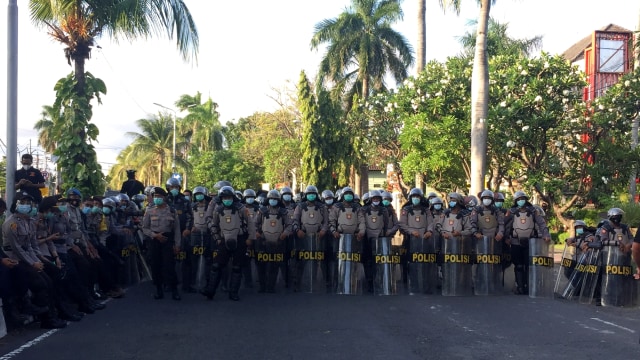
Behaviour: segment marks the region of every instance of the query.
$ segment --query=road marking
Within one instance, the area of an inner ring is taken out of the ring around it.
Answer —
[[[53,329],[24,344],[20,347],[0,357],[0,360],[7,360],[11,359],[25,350],[33,346],[52,335],[60,329]]]
[[[631,329],[618,325],[614,323],[602,320],[598,318],[591,318],[592,320],[601,322],[602,323],[618,328],[629,332],[631,333],[635,333],[635,331]]]

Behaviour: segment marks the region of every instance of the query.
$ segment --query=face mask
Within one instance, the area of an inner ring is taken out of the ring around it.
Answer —
[[[333,199],[326,199],[325,202],[325,204],[330,205],[332,205],[334,201]]]
[[[375,206],[379,206],[380,202],[381,201],[372,201],[372,205]]]
[[[385,205],[385,207],[390,205],[391,202],[388,200],[383,200],[382,203],[384,207]]]
[[[153,201],[156,206],[162,205],[164,203],[164,199],[162,198],[153,198]]]
[[[102,211],[104,215],[109,215],[111,213],[111,209],[108,207],[103,207]]]
[[[69,201],[70,205],[74,206],[75,207],[79,206],[80,200],[81,199],[70,199]]]
[[[82,211],[85,215],[90,213],[92,209],[93,208],[87,207],[83,207]]]
[[[37,214],[37,208],[33,207],[31,210],[29,215],[32,217],[36,216]]]
[[[433,204],[434,210],[440,210],[442,209],[442,205],[440,204],[435,204],[434,206]]]
[[[306,197],[307,201],[308,201],[312,202],[316,200],[317,196],[316,194],[307,194]]]
[[[501,202],[495,202],[495,206],[498,208],[502,208],[503,204],[503,202],[499,201]]]
[[[63,213],[67,211],[67,205],[62,205],[58,206],[58,208],[62,213],[63,211]]]
[[[286,194],[282,196],[282,199],[287,202],[291,201],[292,197],[291,195],[287,194]]]
[[[195,194],[195,199],[198,201],[203,201],[205,197],[204,195],[200,194],[196,195]]]
[[[517,202],[516,202],[518,207],[522,207],[526,204],[526,200],[517,200]]]
[[[173,196],[177,196],[179,194],[179,190],[177,189],[171,189],[170,192]]]
[[[416,206],[420,204],[421,203],[421,199],[418,197],[412,197],[411,200],[412,204]]]
[[[16,211],[21,214],[29,214],[32,208],[30,204],[20,204],[16,206]]]
[[[350,202],[353,201],[353,197],[355,197],[351,194],[346,194],[344,195],[344,199],[346,202]]]
[[[450,201],[449,204],[449,208],[453,208],[455,207],[457,203],[454,201]]]
[[[490,206],[492,202],[492,200],[490,199],[483,199],[482,201],[484,206]]]
[[[576,234],[579,235],[580,235],[584,233],[584,229],[582,228],[576,228]]]
[[[246,203],[250,205],[254,203],[255,199],[255,198],[250,197],[245,199]]]
[[[190,201],[191,201],[191,197],[187,195],[185,195],[185,200]]]
[[[431,199],[428,199],[429,204],[433,204],[434,198],[429,198]]]
[[[223,205],[227,207],[231,206],[233,204],[233,200],[222,200]]]
[[[21,167],[25,170],[29,170],[31,166],[29,165],[24,165]]]
[[[278,204],[278,200],[274,199],[269,199],[269,205],[273,207],[277,206]]]
[[[44,215],[45,219],[50,219],[54,217],[54,213],[48,212],[45,214]]]
[[[618,215],[614,216],[611,216],[609,220],[613,223],[617,225],[618,224],[621,222],[622,216]]]
[[[93,214],[97,214],[97,213],[101,212],[101,209],[97,206],[93,206],[91,209],[91,213]]]

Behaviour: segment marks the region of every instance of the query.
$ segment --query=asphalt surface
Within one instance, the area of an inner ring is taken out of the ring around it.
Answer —
[[[129,288],[124,299],[108,301],[107,308],[61,330],[47,332],[37,328],[36,324],[19,334],[10,334],[0,340],[0,359],[154,359],[475,359],[640,359],[640,309],[630,309],[589,306],[554,299],[532,299],[526,296],[507,295],[490,297],[395,296],[350,296],[303,294],[298,293],[258,294],[252,289],[241,289],[239,302],[230,301],[221,291],[212,302],[197,294],[184,294],[180,303],[169,299],[153,300],[150,282]]]

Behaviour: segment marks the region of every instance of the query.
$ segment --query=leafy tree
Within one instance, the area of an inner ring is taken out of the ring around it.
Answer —
[[[326,19],[316,24],[310,47],[316,49],[323,44],[329,45],[320,64],[318,86],[332,84],[336,98],[344,99],[349,109],[354,95],[358,94],[358,98],[367,98],[372,91],[386,91],[384,78],[389,72],[399,84],[407,77],[407,70],[414,61],[411,47],[404,36],[392,29],[391,25],[404,17],[399,0],[351,0],[351,6],[336,18]]]
[[[534,50],[542,48],[542,36],[537,36],[530,38],[518,39],[509,37],[508,32],[509,23],[500,23],[491,17],[488,24],[486,45],[487,56],[489,59],[498,55],[509,55],[525,57],[529,57]],[[467,32],[458,40],[463,47],[462,57],[472,58],[475,53],[475,48],[477,37],[477,32]],[[471,21],[470,25],[477,26],[477,21]]]

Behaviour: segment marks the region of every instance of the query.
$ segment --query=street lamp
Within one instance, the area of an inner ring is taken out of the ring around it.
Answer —
[[[176,119],[177,115],[176,111],[170,108],[154,102],[153,104],[164,109],[171,111],[174,113],[173,122],[173,139],[172,158],[172,173],[176,173]]]

